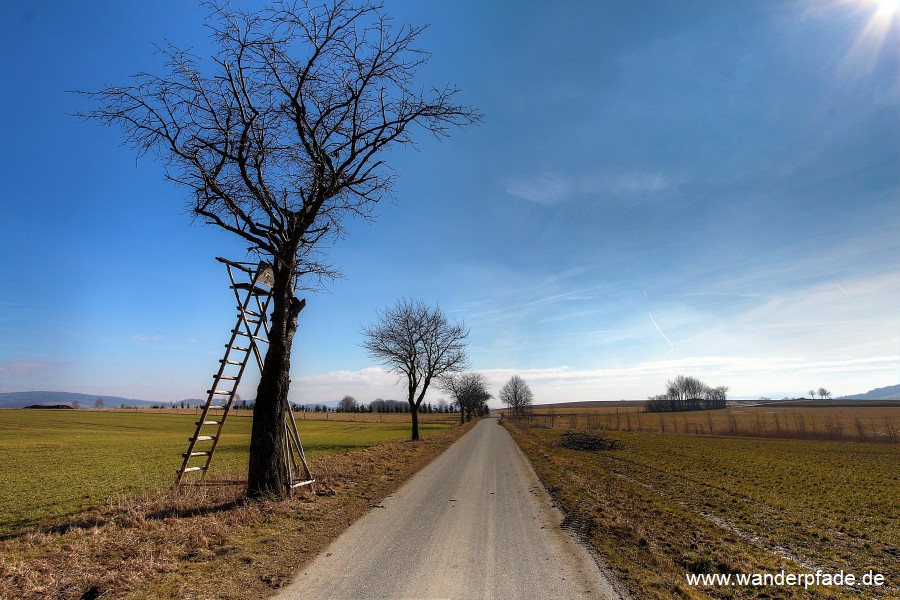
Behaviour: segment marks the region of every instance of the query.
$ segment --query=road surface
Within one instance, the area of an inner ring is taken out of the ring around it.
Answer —
[[[553,506],[531,467],[506,430],[493,417],[479,422],[472,430],[398,490],[354,524],[300,572],[293,582],[279,593],[277,599],[353,599],[364,600],[465,598],[479,599],[547,598],[557,600],[619,597],[584,548],[559,527],[563,517]]]

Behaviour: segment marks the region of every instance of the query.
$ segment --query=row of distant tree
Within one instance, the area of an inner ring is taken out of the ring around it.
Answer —
[[[333,410],[342,413],[410,413],[410,403],[391,399],[386,400],[379,398],[367,404],[359,402],[353,396],[345,395]],[[419,409],[420,412],[429,414],[438,413],[453,413],[458,412],[458,404],[450,403],[441,398],[436,404],[430,403],[423,403]],[[329,409],[323,406],[313,405],[311,409],[308,405],[300,410],[307,410],[320,411]]]
[[[647,412],[673,412],[716,409],[725,408],[727,401],[728,386],[711,387],[695,377],[680,375],[673,380],[667,381],[667,388],[664,394],[649,397],[645,405]],[[833,394],[822,386],[817,390],[808,390],[811,398],[829,399]],[[771,400],[766,397],[760,397],[761,401]]]
[[[717,409],[726,407],[728,386],[711,387],[695,377],[680,375],[673,380],[668,381],[666,393],[654,396],[648,398],[646,405],[647,412],[675,412]]]

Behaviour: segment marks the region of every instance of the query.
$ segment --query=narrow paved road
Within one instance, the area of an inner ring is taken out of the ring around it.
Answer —
[[[557,600],[618,597],[585,550],[559,527],[562,517],[553,506],[531,467],[506,430],[493,418],[485,419],[393,495],[353,525],[309,565],[276,597],[284,599],[400,599],[477,598],[488,599],[545,598]]]

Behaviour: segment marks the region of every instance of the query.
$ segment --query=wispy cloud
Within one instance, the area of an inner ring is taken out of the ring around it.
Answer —
[[[558,172],[532,176],[507,178],[501,186],[509,194],[534,203],[544,205],[554,205],[564,201],[586,196],[595,196],[633,199],[639,197],[655,196],[675,189],[682,184],[682,178],[655,171],[633,171],[621,173],[591,173],[576,175]]]
[[[26,378],[40,373],[65,367],[68,363],[59,362],[37,361],[13,360],[0,362],[0,374],[16,378]]]
[[[634,172],[617,173],[596,175],[588,178],[582,184],[581,189],[585,192],[606,192],[617,196],[628,195],[640,195],[657,194],[673,190],[682,183],[681,179],[661,172],[647,171],[632,171]]]
[[[143,335],[138,334],[129,336],[130,340],[138,342],[143,342],[158,341],[164,339],[164,336],[159,334],[153,335]]]
[[[546,174],[532,178],[512,178],[507,180],[503,186],[505,191],[509,194],[536,204],[547,205],[554,205],[564,200],[572,193],[573,187],[572,181],[564,175],[558,174]]]

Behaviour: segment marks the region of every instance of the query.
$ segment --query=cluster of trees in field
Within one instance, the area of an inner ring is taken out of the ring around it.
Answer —
[[[667,389],[665,394],[649,397],[645,407],[647,412],[673,412],[716,409],[725,408],[727,401],[727,393],[729,388],[725,386],[711,387],[694,377],[679,375],[673,380],[667,381]]]

